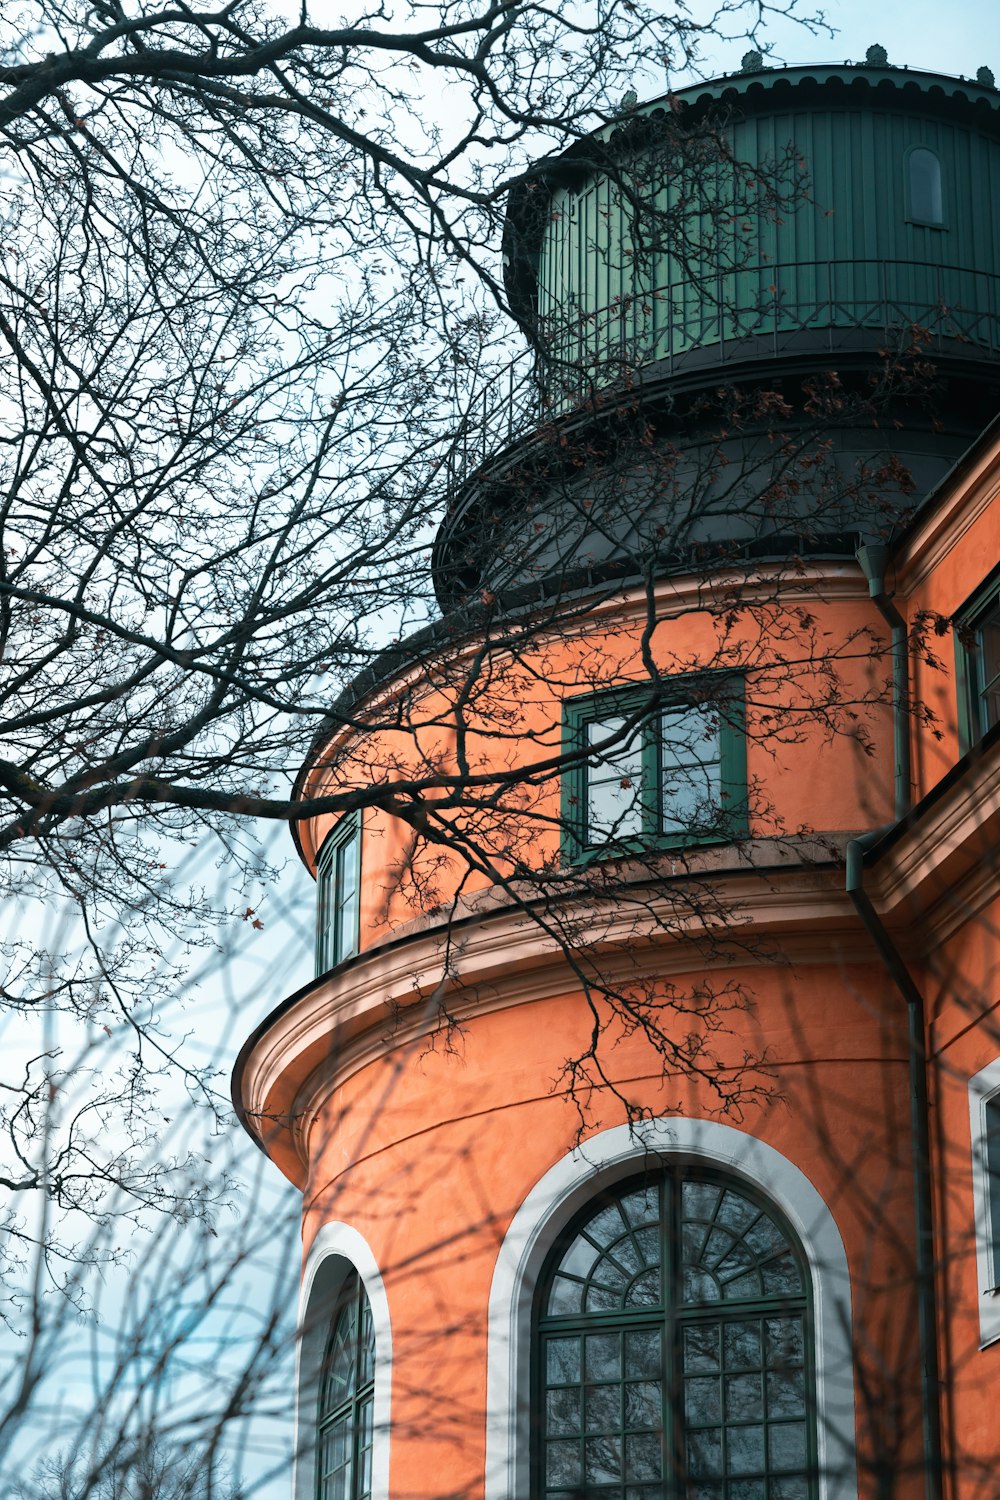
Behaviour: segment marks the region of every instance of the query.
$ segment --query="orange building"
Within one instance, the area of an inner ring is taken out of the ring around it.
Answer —
[[[874,47],[865,66],[771,70],[749,53],[742,73],[630,111],[538,169],[511,197],[505,251],[510,302],[542,341],[535,406],[498,403],[484,447],[457,482],[433,561],[442,621],[393,653],[335,708],[298,781],[302,800],[355,792],[353,810],[304,818],[297,839],[319,888],[318,978],[280,1004],[243,1047],[233,1095],[247,1129],[304,1196],[296,1500],[824,1500],[1000,1494],[1000,875],[1000,424],[993,422],[1000,374],[1000,97],[985,69],[975,84],[891,67]]]

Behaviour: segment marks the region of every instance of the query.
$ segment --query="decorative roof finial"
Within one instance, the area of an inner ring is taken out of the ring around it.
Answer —
[[[976,80],[980,85],[991,88],[995,87],[995,76],[992,70],[986,66],[981,66],[977,71],[976,76]]]
[[[627,113],[633,111],[638,101],[637,91],[630,88],[622,97],[620,108],[622,112]]]
[[[888,61],[888,56],[885,47],[879,44],[874,44],[869,46],[866,52],[866,64],[873,67],[883,67],[887,65]]]
[[[742,57],[740,71],[744,73],[755,73],[763,70],[764,66],[764,61],[761,52],[757,50],[749,50]]]

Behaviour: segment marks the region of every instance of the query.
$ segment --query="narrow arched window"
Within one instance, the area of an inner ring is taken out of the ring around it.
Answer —
[[[939,226],[943,224],[943,202],[941,165],[938,156],[932,151],[922,146],[911,150],[908,157],[909,216],[913,221],[930,226]]]
[[[816,1486],[813,1357],[808,1276],[801,1251],[779,1214],[745,1186],[699,1169],[678,1168],[633,1182],[593,1201],[573,1222],[549,1258],[539,1289],[535,1330],[535,1500],[813,1500]]]
[[[372,1463],[374,1364],[374,1328],[369,1302],[357,1274],[352,1273],[343,1287],[331,1325],[323,1363],[318,1412],[317,1500],[370,1500]]]

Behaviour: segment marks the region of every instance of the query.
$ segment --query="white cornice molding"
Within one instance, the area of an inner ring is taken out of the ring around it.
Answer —
[[[896,560],[897,590],[906,596],[924,583],[1000,495],[1000,443],[995,443],[976,462],[970,475],[937,504],[922,524],[918,524]]]
[[[792,962],[871,961],[872,957],[844,888],[841,866],[831,861],[822,866],[800,863],[781,869],[730,868],[723,883],[713,877],[715,911],[696,901],[678,911],[673,881],[638,886],[631,898],[560,908],[559,919],[573,943],[550,934],[534,917],[507,907],[449,929],[439,924],[402,942],[371,950],[303,994],[267,1027],[247,1058],[242,1077],[242,1095],[248,1123],[268,1149],[283,1143],[284,1170],[290,1167],[289,1149],[299,1165],[295,1180],[304,1180],[310,1126],[328,1093],[373,1060],[423,1040],[441,1025],[442,1003],[455,1021],[579,990],[587,965],[609,982]]]
[[[931,951],[979,913],[1000,891],[1000,741],[974,759],[931,803],[876,862],[866,878],[866,887],[885,924],[906,934],[906,949],[916,958]]]

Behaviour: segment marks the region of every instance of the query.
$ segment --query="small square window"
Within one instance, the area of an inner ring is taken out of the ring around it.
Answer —
[[[656,846],[669,847],[734,840],[746,832],[745,720],[741,679],[725,673],[674,679],[667,684],[632,686],[567,701],[565,712],[567,750],[587,753],[587,758],[569,770],[563,783],[563,812],[566,841],[572,857]]]
[[[973,1176],[973,1192],[980,1317],[980,1342],[984,1346],[1000,1339],[1000,1060],[996,1060],[970,1079],[969,1089]]]
[[[959,718],[963,752],[975,743],[1000,720],[1000,584],[994,582],[973,603],[958,622],[957,637],[959,688]]]
[[[319,975],[357,952],[359,940],[360,844],[361,821],[355,814],[343,818],[324,840],[317,861],[317,922],[316,967]]]

